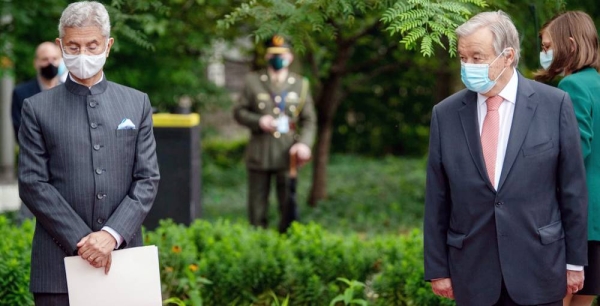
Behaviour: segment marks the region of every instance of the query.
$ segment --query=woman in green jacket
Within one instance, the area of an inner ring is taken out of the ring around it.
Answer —
[[[600,68],[598,35],[593,21],[586,13],[579,11],[569,11],[556,16],[546,23],[540,31],[540,37],[542,41],[542,51],[540,55],[540,64],[544,68],[536,73],[536,80],[547,82],[552,80],[558,76],[564,76],[557,86],[569,94],[573,103],[580,130],[582,152],[586,169],[586,176],[589,196],[588,207],[588,264],[585,268],[585,276],[584,287],[573,295],[567,294],[564,301],[564,305],[578,306],[588,306],[592,304],[595,297],[600,295],[600,76],[598,72]]]

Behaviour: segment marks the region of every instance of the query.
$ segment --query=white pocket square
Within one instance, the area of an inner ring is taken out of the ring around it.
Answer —
[[[126,119],[123,119],[119,125],[118,124],[117,130],[135,129],[136,128],[132,121],[130,119],[124,118]]]

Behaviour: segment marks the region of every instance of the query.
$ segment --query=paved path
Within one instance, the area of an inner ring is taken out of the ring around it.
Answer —
[[[18,210],[20,205],[20,200],[18,194],[18,189],[16,184],[0,184],[0,212],[12,210]]]

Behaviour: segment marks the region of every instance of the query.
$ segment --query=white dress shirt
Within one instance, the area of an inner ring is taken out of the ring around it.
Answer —
[[[518,76],[516,71],[513,67],[513,75],[508,83],[499,94],[504,100],[501,104],[498,110],[499,114],[499,129],[497,154],[495,170],[494,186],[498,187],[499,182],[503,165],[514,113],[518,84]],[[481,136],[483,124],[487,111],[487,106],[486,101],[488,97],[478,94],[477,106],[478,110],[479,132]]]
[[[518,85],[518,75],[516,69],[513,68],[513,75],[507,84],[498,95],[504,99],[498,110],[499,114],[499,129],[497,155],[495,169],[494,186],[498,187],[499,182],[502,170],[511,129],[516,101]],[[478,93],[477,103],[479,127],[479,132],[481,136],[483,124],[487,111],[486,97]],[[583,266],[567,264],[567,270],[580,271],[583,271]]]

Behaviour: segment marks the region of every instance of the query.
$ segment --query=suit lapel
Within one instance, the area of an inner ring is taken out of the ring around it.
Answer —
[[[481,176],[486,182],[490,189],[494,190],[493,186],[488,177],[483,156],[480,134],[479,133],[479,126],[477,110],[477,94],[471,91],[467,91],[464,97],[463,102],[464,106],[459,109],[459,114],[466,139],[469,151],[476,166]]]
[[[510,171],[513,165],[528,132],[532,118],[538,105],[538,101],[532,98],[534,92],[529,83],[529,82],[533,82],[519,75],[517,94],[511,129],[507,146],[502,170],[499,182],[498,190],[500,190]]]

